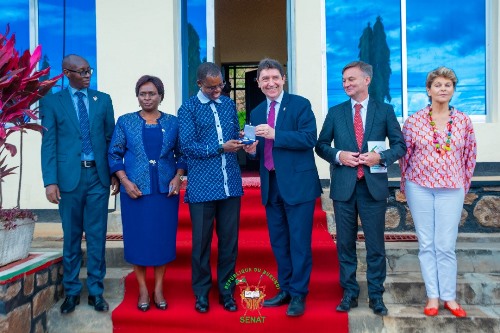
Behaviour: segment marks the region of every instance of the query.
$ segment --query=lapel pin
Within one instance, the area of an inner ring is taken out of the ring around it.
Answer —
[[[97,101],[98,97],[97,99],[97,96],[94,96],[93,99],[95,101]]]
[[[283,111],[286,111],[286,107],[285,108],[284,106]]]

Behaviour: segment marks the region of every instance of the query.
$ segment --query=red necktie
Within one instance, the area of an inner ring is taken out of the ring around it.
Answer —
[[[355,107],[354,124],[355,133],[359,151],[361,153],[362,146],[364,133],[363,127],[363,123],[360,110],[361,110],[362,106],[362,105],[358,103],[353,107]],[[364,175],[364,172],[362,164],[358,165],[357,174],[357,179],[361,179]]]
[[[272,152],[274,141],[274,140],[269,139],[265,139],[264,154],[264,164],[266,168],[270,171],[274,169],[274,164]],[[270,127],[274,128],[275,126],[275,109],[276,101],[272,101],[270,104],[270,108],[268,116],[267,123]]]

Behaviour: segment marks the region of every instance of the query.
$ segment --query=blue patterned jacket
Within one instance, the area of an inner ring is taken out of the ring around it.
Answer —
[[[239,138],[239,126],[235,104],[229,97],[222,96],[214,102],[211,101],[200,92],[196,95],[185,101],[178,111],[180,130],[179,134],[182,152],[186,159],[188,166],[188,178],[185,202],[197,203],[225,199],[229,197],[241,196],[243,192],[241,175],[236,153],[218,153],[219,145],[229,140]]]
[[[137,111],[120,116],[117,122],[110,145],[108,155],[108,160],[111,174],[121,170],[125,171],[130,181],[134,182],[143,194],[151,194],[150,182],[149,161],[143,143],[143,132],[145,121]],[[162,129],[163,135],[163,143],[160,157],[158,161],[159,181],[160,181],[159,188],[161,193],[168,193],[169,183],[176,174],[176,169],[186,169],[186,164],[179,150],[178,137],[179,129],[179,125],[177,117],[162,112],[158,122]],[[121,192],[126,191],[121,185]]]

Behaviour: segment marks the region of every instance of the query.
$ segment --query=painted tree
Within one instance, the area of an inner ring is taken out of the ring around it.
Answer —
[[[362,61],[370,64],[371,62],[372,40],[373,42],[373,31],[370,25],[370,23],[368,23],[366,28],[364,29],[359,41],[358,47],[360,51],[359,52],[359,59]]]
[[[197,82],[197,67],[201,64],[200,55],[200,39],[198,34],[192,24],[188,23],[188,74],[189,96],[195,95],[198,90]]]
[[[384,27],[382,22],[382,18],[378,16],[372,29],[369,22],[363,32],[358,43],[359,53],[359,59],[372,65],[373,69],[373,74],[372,81],[369,88],[370,98],[382,102],[386,100],[390,102],[391,100],[389,84],[390,76],[392,72],[390,66],[390,51],[387,42]]]
[[[377,100],[383,102],[385,99],[390,102],[391,100],[389,84],[390,76],[392,72],[390,66],[390,51],[388,46],[385,32],[381,17],[379,15],[373,27],[373,34],[371,58],[370,64],[373,66],[374,72],[371,86],[370,87],[370,96],[373,97]]]

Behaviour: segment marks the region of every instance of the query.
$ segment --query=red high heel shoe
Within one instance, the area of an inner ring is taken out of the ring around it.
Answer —
[[[467,316],[466,312],[461,306],[457,304],[458,306],[456,309],[452,309],[448,304],[448,302],[444,302],[444,308],[450,311],[454,316],[459,317],[465,317]]]

